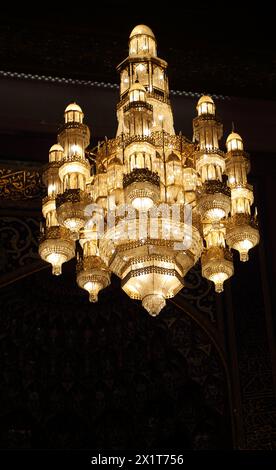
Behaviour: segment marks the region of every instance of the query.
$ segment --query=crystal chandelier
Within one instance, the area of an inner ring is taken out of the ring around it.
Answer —
[[[52,146],[49,153],[49,161],[43,173],[43,180],[49,193],[43,200],[43,214],[46,223],[42,230],[39,251],[41,258],[51,264],[53,274],[60,275],[63,263],[77,255],[77,284],[88,292],[90,301],[97,301],[99,291],[109,285],[112,271],[121,279],[122,289],[133,299],[141,300],[143,307],[155,317],[166,304],[166,299],[174,297],[183,287],[185,274],[201,259],[202,275],[214,283],[216,292],[222,292],[224,282],[233,275],[234,270],[231,249],[238,250],[241,261],[247,261],[249,250],[259,243],[256,212],[252,217],[253,191],[247,180],[249,161],[239,134],[232,132],[226,140],[226,153],[218,147],[222,134],[222,125],[216,116],[215,104],[211,96],[202,96],[197,103],[197,115],[193,121],[193,141],[175,133],[170,102],[166,62],[157,57],[155,36],[149,27],[141,25],[134,27],[129,39],[129,56],[117,67],[120,74],[120,98],[117,108],[118,128],[116,137],[98,144],[97,148],[89,152],[90,131],[83,122],[84,114],[75,102],[65,108],[65,121],[58,134],[58,143]]]

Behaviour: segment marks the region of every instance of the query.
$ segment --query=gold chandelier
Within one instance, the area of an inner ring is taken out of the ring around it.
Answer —
[[[62,264],[73,258],[77,251],[77,284],[88,292],[90,301],[97,301],[99,291],[109,285],[111,271],[121,278],[122,289],[133,299],[140,299],[144,308],[153,316],[158,315],[168,299],[175,296],[183,286],[186,273],[201,259],[202,275],[213,282],[217,292],[222,292],[224,282],[232,276],[234,271],[231,250],[238,250],[242,262],[248,260],[248,251],[260,242],[255,213],[252,217],[253,191],[247,180],[249,161],[239,134],[231,132],[226,141],[226,153],[218,147],[222,134],[222,125],[217,118],[214,100],[209,96],[202,96],[197,103],[197,115],[193,121],[193,142],[174,131],[172,110],[170,104],[166,61],[157,57],[156,40],[150,28],[144,25],[134,27],[129,39],[129,56],[117,67],[120,74],[120,100],[117,106],[118,129],[116,137],[99,144],[93,153],[88,151],[90,131],[83,122],[84,114],[75,102],[65,108],[65,122],[59,131],[57,142],[49,151],[49,161],[43,173],[43,179],[49,193],[43,200],[43,211],[45,226],[42,231],[39,251],[41,258],[51,264],[53,274],[60,275]]]

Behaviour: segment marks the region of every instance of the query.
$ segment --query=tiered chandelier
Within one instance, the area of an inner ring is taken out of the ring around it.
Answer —
[[[117,107],[118,128],[116,137],[100,143],[95,151],[88,151],[90,132],[84,122],[82,109],[74,102],[65,109],[65,122],[59,131],[57,144],[51,147],[47,166],[42,175],[49,194],[43,200],[43,214],[46,220],[41,236],[39,251],[41,258],[51,264],[53,274],[60,275],[62,264],[77,255],[77,284],[88,292],[90,301],[97,301],[99,291],[109,284],[112,271],[121,279],[122,289],[133,299],[139,299],[147,311],[155,317],[165,305],[166,299],[174,297],[183,286],[186,273],[201,259],[202,275],[214,283],[216,292],[222,292],[224,282],[234,274],[231,249],[239,251],[241,261],[247,261],[249,250],[259,242],[256,214],[252,217],[253,191],[247,180],[250,160],[244,150],[242,138],[235,132],[230,133],[226,141],[227,153],[218,148],[222,134],[222,125],[217,118],[214,101],[210,96],[202,96],[197,103],[197,115],[193,121],[193,142],[174,131],[172,110],[170,104],[166,62],[157,57],[155,36],[149,27],[140,24],[134,28],[129,38],[129,56],[117,67],[120,74],[120,100]]]

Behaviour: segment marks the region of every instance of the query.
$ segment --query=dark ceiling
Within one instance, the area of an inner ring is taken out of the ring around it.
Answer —
[[[91,3],[91,13],[87,13],[85,3],[79,7],[52,7],[48,2],[41,6],[39,13],[18,11],[12,15],[7,13],[0,16],[0,69],[15,72],[24,72],[35,74],[88,79],[116,83],[118,79],[115,69],[116,65],[127,55],[128,37],[131,30],[136,24],[143,23],[147,24],[153,29],[158,41],[159,55],[169,62],[169,72],[171,88],[179,90],[214,93],[235,96],[276,99],[276,52],[273,38],[272,15],[264,2],[255,5],[232,1],[227,4],[215,1],[209,2],[183,3],[179,5],[173,2],[152,2],[148,3],[119,1],[113,2],[102,1],[101,6]]]

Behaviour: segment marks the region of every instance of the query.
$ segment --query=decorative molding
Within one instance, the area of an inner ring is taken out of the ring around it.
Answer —
[[[231,291],[233,306],[228,314],[233,315],[235,336],[235,343],[231,343],[231,348],[236,348],[237,354],[239,383],[240,385],[241,417],[243,440],[240,446],[242,449],[259,450],[267,450],[276,449],[276,395],[274,387],[272,364],[269,341],[267,334],[265,296],[261,283],[260,274],[260,268],[261,258],[253,254],[248,263],[244,264],[242,272],[236,272],[236,278],[232,280]],[[250,277],[250,283],[244,280]]]
[[[33,267],[41,266],[42,264],[38,254],[39,220],[32,217],[26,217],[24,218],[12,216],[2,217],[0,219],[0,285],[5,283],[20,276],[26,272],[31,271]]]
[[[69,203],[77,203],[84,202],[89,203],[90,199],[89,195],[82,190],[80,189],[67,189],[62,193],[57,195],[56,200],[56,204],[57,208],[58,208],[64,204]]]
[[[119,90],[119,86],[118,84],[102,81],[83,80],[79,79],[59,77],[17,72],[6,71],[0,70],[0,77],[5,78],[17,79],[24,80],[58,84],[71,85],[75,86],[75,85],[93,88],[103,88]],[[170,90],[170,94],[173,96],[181,96],[191,98],[199,98],[205,93],[201,92],[193,92],[181,90]],[[218,94],[212,94],[212,97],[217,100],[230,100],[230,97]]]
[[[209,194],[220,193],[230,197],[231,193],[230,189],[225,182],[223,182],[216,180],[208,180],[210,181],[205,181],[202,186],[202,193]]]
[[[134,168],[130,173],[126,174],[123,175],[123,187],[125,188],[130,185],[134,183],[143,182],[150,183],[155,186],[160,187],[160,178],[157,172],[152,171],[147,168]]]
[[[9,200],[16,200],[37,199],[41,199],[44,194],[45,190],[43,185],[40,171],[37,169],[3,168],[0,167],[0,199]]]
[[[186,274],[184,282],[184,287],[178,295],[182,297],[196,308],[198,312],[202,312],[206,317],[206,314],[211,324],[216,325],[217,321],[216,314],[217,316],[216,301],[216,295],[214,291],[213,284],[206,279],[202,277],[201,270],[201,265],[199,262]]]

